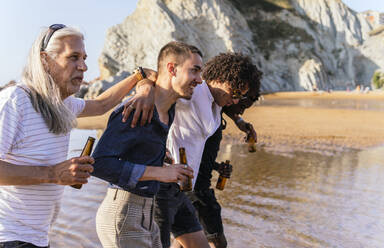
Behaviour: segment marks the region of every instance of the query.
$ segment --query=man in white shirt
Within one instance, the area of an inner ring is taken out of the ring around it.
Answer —
[[[91,116],[103,114],[120,102],[123,98],[143,76],[144,73],[135,73],[109,89],[95,99],[86,101],[71,96],[78,91],[83,79],[83,75],[87,68],[85,61],[87,55],[84,48],[83,35],[76,29],[60,24],[54,24],[44,30],[35,41],[31,49],[27,64],[24,70],[21,84],[4,89],[0,94],[0,247],[11,248],[15,247],[32,248],[49,246],[48,232],[51,224],[59,211],[61,198],[65,185],[84,184],[92,171],[93,158],[88,156],[72,158],[66,161],[70,131],[76,124],[76,117]],[[147,70],[148,75],[152,72]]]
[[[185,147],[187,157],[188,165],[192,167],[194,171],[193,185],[195,184],[206,140],[218,129],[221,123],[221,110],[223,106],[229,106],[238,102],[241,97],[247,92],[253,82],[253,76],[258,70],[252,63],[249,57],[236,53],[225,53],[212,58],[205,66],[203,70],[203,77],[205,82],[195,88],[191,101],[178,100],[176,106],[176,113],[174,121],[169,132],[167,143],[167,147],[176,163],[180,163],[179,152],[179,147]],[[155,212],[156,220],[160,228],[163,247],[170,247],[170,231],[179,243],[185,248],[194,247],[201,247],[201,243],[205,240],[204,234],[195,214],[195,211],[190,201],[184,193],[180,191],[177,184],[162,183],[156,199],[157,206]]]

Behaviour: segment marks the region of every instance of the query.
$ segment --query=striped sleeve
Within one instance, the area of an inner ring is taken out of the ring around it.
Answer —
[[[22,122],[22,109],[23,101],[19,101],[17,96],[14,98],[2,95],[0,98],[0,159],[4,159],[7,153],[11,151],[14,144],[15,144],[22,134],[22,130],[21,126]]]
[[[85,100],[80,98],[72,97],[74,96],[69,96],[68,98],[64,100],[64,102],[72,112],[73,113],[77,116],[82,112],[85,106]]]

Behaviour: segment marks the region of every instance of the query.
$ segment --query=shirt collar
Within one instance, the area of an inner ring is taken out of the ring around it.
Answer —
[[[206,87],[206,91],[210,101],[213,102],[214,102],[214,99],[212,95],[208,85],[205,80],[202,82],[203,87]]]

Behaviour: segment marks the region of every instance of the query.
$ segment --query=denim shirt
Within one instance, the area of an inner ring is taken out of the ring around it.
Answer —
[[[154,196],[159,190],[159,182],[154,180],[148,181],[138,181],[143,174],[147,165],[152,166],[162,166],[166,150],[166,141],[169,129],[174,119],[175,105],[172,105],[168,112],[169,118],[168,126],[161,122],[155,106],[151,123],[133,128],[129,127],[134,114],[132,111],[126,123],[122,123],[122,113],[124,106],[119,107],[110,115],[106,129],[99,141],[92,155],[95,160],[93,165],[94,169],[92,175],[97,177],[130,192],[141,196],[150,197]]]

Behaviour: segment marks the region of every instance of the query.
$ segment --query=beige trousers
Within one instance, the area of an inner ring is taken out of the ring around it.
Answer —
[[[105,198],[97,211],[96,220],[96,228],[98,236],[104,248],[161,248],[160,232],[158,226],[153,219],[153,207],[154,199],[136,195],[124,190],[109,188]]]

